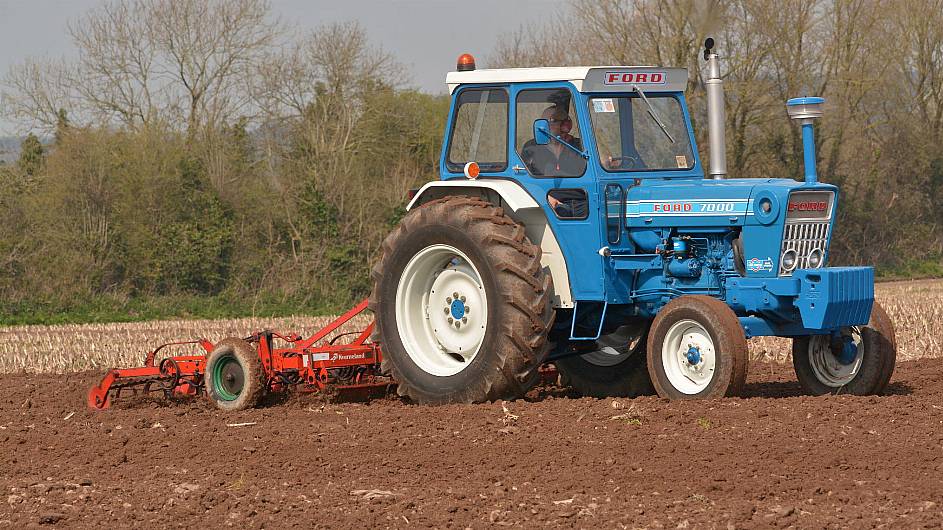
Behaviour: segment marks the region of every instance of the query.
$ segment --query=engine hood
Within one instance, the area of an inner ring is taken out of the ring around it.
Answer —
[[[834,186],[819,183],[811,186],[791,179],[725,179],[721,180],[700,179],[696,180],[664,180],[654,181],[642,180],[638,186],[631,188],[626,205],[628,226],[671,227],[727,227],[757,224],[769,225],[781,220],[791,192],[798,189],[838,191]],[[758,201],[767,197],[772,206],[769,212],[758,211]]]

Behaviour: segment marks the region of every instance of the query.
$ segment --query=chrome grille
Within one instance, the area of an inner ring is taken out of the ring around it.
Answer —
[[[817,248],[821,250],[824,258],[830,229],[830,220],[799,220],[786,220],[783,242],[780,256],[784,255],[789,250],[795,250],[799,262],[793,270],[807,268],[811,268],[809,264],[809,256],[813,250]],[[791,275],[792,271],[785,270],[781,258],[779,274],[783,276]]]

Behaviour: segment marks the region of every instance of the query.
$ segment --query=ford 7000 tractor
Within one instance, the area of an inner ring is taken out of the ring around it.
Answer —
[[[371,301],[377,324],[373,338],[382,345],[385,370],[398,382],[400,393],[422,403],[469,402],[519,396],[534,383],[540,364],[552,360],[564,380],[587,396],[633,396],[653,390],[666,398],[702,398],[736,395],[744,385],[748,365],[747,338],[767,335],[792,338],[795,372],[807,393],[875,394],[884,391],[894,368],[896,347],[892,322],[874,298],[872,267],[826,267],[840,190],[816,179],[812,121],[823,114],[821,97],[789,99],[785,110],[802,126],[805,179],[725,178],[724,103],[717,55],[710,39],[705,45],[710,161],[707,176],[697,150],[685,96],[689,76],[685,69],[653,67],[568,67],[477,70],[471,55],[464,55],[447,79],[452,101],[440,163],[441,180],[424,185],[411,199],[406,216],[383,245]]]
[[[688,71],[677,68],[608,66],[477,70],[470,54],[460,57],[457,71],[446,75],[452,101],[440,162],[441,179],[417,189],[400,224],[382,244],[371,297],[311,336],[265,330],[212,343],[204,339],[167,344],[147,353],[143,367],[111,370],[87,396],[90,407],[104,408],[123,391],[161,391],[167,394],[205,394],[222,410],[251,408],[265,392],[300,386],[315,391],[329,387],[361,393],[397,385],[400,394],[420,403],[474,402],[523,396],[552,362],[563,382],[588,396],[631,396],[654,392],[671,399],[726,397],[742,391],[748,368],[747,338],[762,336],[791,337],[797,379],[808,393],[876,394],[886,389],[897,357],[893,325],[874,297],[872,267],[827,267],[839,189],[816,180],[813,121],[822,115],[822,98],[802,97],[786,101],[786,111],[802,127],[805,179],[725,178],[724,102],[718,57],[709,38],[705,46],[710,165],[706,175],[695,142],[685,98]],[[340,328],[369,306],[376,321],[353,335]],[[162,351],[197,345],[203,352],[159,358]]]

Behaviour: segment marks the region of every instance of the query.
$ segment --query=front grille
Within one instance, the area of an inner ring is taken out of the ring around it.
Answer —
[[[786,220],[785,229],[781,252],[781,257],[789,250],[794,250],[798,258],[798,263],[793,269],[813,268],[809,265],[809,256],[816,248],[820,249],[824,257],[828,240],[830,225],[830,221],[813,220],[796,220]],[[781,258],[779,275],[784,276],[792,275],[792,271],[785,270]]]
[[[790,276],[794,270],[813,268],[809,263],[811,254],[817,249],[821,252],[819,267],[824,266],[831,221],[833,217],[834,201],[834,192],[827,190],[803,190],[791,193],[787,202],[785,223],[779,263],[779,276]],[[784,265],[784,257],[791,249],[796,255],[796,265],[788,271]]]

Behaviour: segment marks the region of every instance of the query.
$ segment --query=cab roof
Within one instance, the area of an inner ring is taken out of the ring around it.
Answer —
[[[467,71],[454,71],[447,74],[446,81],[450,94],[461,84],[499,84],[562,81],[572,82],[579,92],[633,92],[635,84],[646,92],[679,92],[685,90],[688,76],[687,70],[683,68],[668,68],[652,66],[582,66],[578,67],[549,67],[527,68],[486,69]]]

